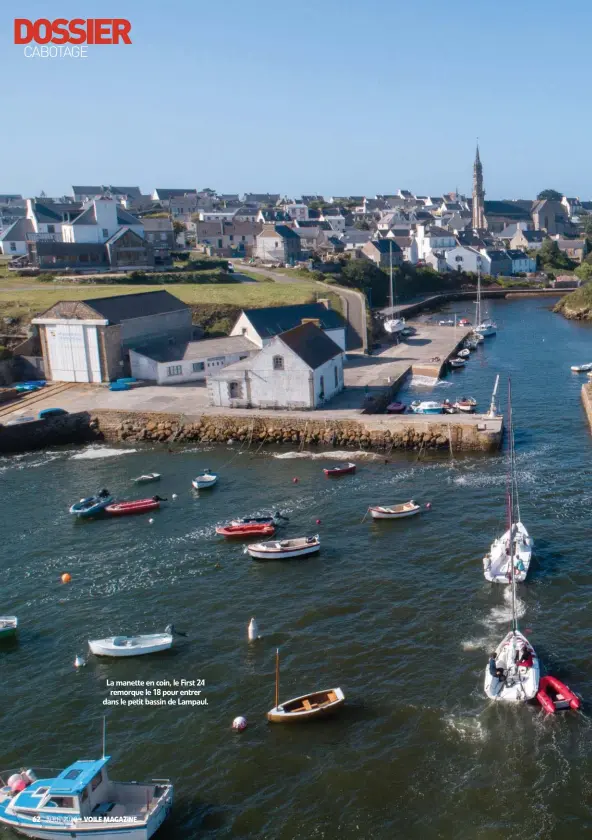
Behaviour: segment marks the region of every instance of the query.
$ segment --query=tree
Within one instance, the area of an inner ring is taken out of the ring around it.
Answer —
[[[173,228],[175,237],[176,237],[181,233],[186,231],[186,227],[182,222],[175,220],[173,222]]]
[[[585,283],[591,281],[592,281],[592,265],[588,262],[584,262],[575,269],[575,275]]]
[[[367,220],[361,219],[363,220],[356,221],[354,225],[355,228],[359,230],[365,231],[369,231],[370,229],[370,225]]]
[[[556,241],[551,239],[546,239],[539,250],[538,257],[541,265],[544,270],[552,270],[556,269],[565,270],[573,270],[576,264],[564,253],[560,250]]]
[[[537,195],[537,200],[548,200],[561,202],[563,194],[553,189],[545,189]]]
[[[348,262],[343,268],[341,278],[342,285],[352,287],[370,293],[373,307],[387,304],[389,281],[387,275],[371,261],[364,259],[356,259]]]

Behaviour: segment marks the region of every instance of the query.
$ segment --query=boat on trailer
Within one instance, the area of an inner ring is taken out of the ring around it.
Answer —
[[[171,812],[173,800],[173,786],[168,779],[159,779],[146,783],[111,781],[106,770],[111,757],[104,755],[100,760],[77,760],[54,776],[45,776],[42,771],[27,770],[0,772],[0,776],[9,782],[0,789],[0,822],[25,836],[42,840],[61,840],[72,837],[100,840],[123,838],[127,840],[150,840]]]
[[[276,650],[276,672],[275,695],[275,705],[267,714],[268,721],[275,723],[298,723],[326,717],[332,715],[342,707],[345,701],[345,696],[340,687],[317,691],[294,698],[280,704],[279,699],[279,650]]]
[[[397,519],[412,516],[420,512],[421,506],[411,500],[402,504],[391,506],[373,506],[368,509],[373,519]]]
[[[352,474],[356,472],[356,464],[352,462],[344,464],[340,464],[333,467],[327,467],[323,469],[325,476],[330,477],[337,477],[345,475]]]
[[[261,542],[248,545],[245,550],[252,558],[262,560],[269,560],[288,559],[310,555],[317,553],[320,549],[320,538],[318,534],[314,536],[274,541]]]
[[[558,711],[562,711],[570,709],[577,710],[580,708],[581,704],[580,698],[567,686],[557,678],[550,675],[547,675],[540,678],[539,687],[536,698],[545,711],[550,714],[554,714]]]
[[[15,616],[0,616],[0,641],[2,641],[15,638],[17,633],[18,625],[18,618]]]

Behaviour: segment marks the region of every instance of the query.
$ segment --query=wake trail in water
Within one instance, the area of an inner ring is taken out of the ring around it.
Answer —
[[[341,461],[362,460],[383,460],[384,456],[374,453],[361,450],[354,451],[332,450],[319,452],[290,451],[283,453],[272,453],[272,457],[279,460],[301,459],[318,460],[337,460]]]
[[[115,457],[119,456],[132,454],[139,451],[133,448],[129,449],[118,449],[100,446],[101,445],[91,445],[81,452],[79,452],[71,456],[71,460],[91,460]]]

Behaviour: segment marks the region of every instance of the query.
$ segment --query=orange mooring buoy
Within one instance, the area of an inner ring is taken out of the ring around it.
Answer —
[[[72,579],[70,574],[66,572],[61,575],[61,582],[65,584],[71,582],[71,578]]]

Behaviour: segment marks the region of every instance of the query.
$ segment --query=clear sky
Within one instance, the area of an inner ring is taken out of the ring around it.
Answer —
[[[592,0],[521,0],[411,0],[173,0],[4,0],[0,3],[2,103],[0,155],[0,192],[65,194],[72,184],[139,185],[145,193],[156,187],[211,187],[220,192],[265,192],[375,195],[405,188],[421,193],[470,192],[475,139],[479,135],[487,198],[528,198],[548,186],[583,199],[592,199],[590,80]],[[27,59],[13,41],[13,18],[127,17],[132,23],[132,46],[90,46],[88,59]]]

